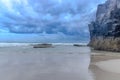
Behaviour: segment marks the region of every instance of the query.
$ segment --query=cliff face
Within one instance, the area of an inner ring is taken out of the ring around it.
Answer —
[[[120,0],[108,0],[104,3],[106,4],[102,4],[98,5],[98,7],[96,15],[96,20],[92,22],[89,25],[91,40],[89,45],[93,47],[95,49],[103,50],[114,51],[120,51]]]

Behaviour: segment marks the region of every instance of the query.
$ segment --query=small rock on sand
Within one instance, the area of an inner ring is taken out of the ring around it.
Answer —
[[[44,43],[46,44],[37,44],[32,47],[34,48],[48,48],[53,47],[52,44],[48,44]]]

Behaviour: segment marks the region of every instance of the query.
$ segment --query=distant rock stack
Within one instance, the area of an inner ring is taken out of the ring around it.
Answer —
[[[91,40],[89,44],[89,45],[95,49],[100,50],[115,51],[116,51],[120,52],[120,0],[108,0],[104,3],[106,4],[102,4],[98,5],[98,7],[96,15],[96,20],[92,22],[91,23],[90,25],[89,23],[89,27]]]

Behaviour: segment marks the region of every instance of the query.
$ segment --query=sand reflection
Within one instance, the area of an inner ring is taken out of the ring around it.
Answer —
[[[0,79],[3,80],[93,80],[89,70],[88,68],[90,63],[90,49],[87,47],[78,47],[78,48],[71,46],[59,46],[55,48],[41,49],[25,48],[27,47],[22,48],[20,47],[12,48],[1,48],[0,51],[1,51],[0,54]]]

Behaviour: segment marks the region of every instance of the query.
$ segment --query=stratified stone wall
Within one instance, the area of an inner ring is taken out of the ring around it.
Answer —
[[[91,22],[91,24],[89,24],[90,34],[91,40],[89,45],[93,47],[95,49],[103,50],[114,51],[120,51],[120,0],[107,0],[105,4],[102,4],[98,5],[98,7],[96,15],[96,21]]]

